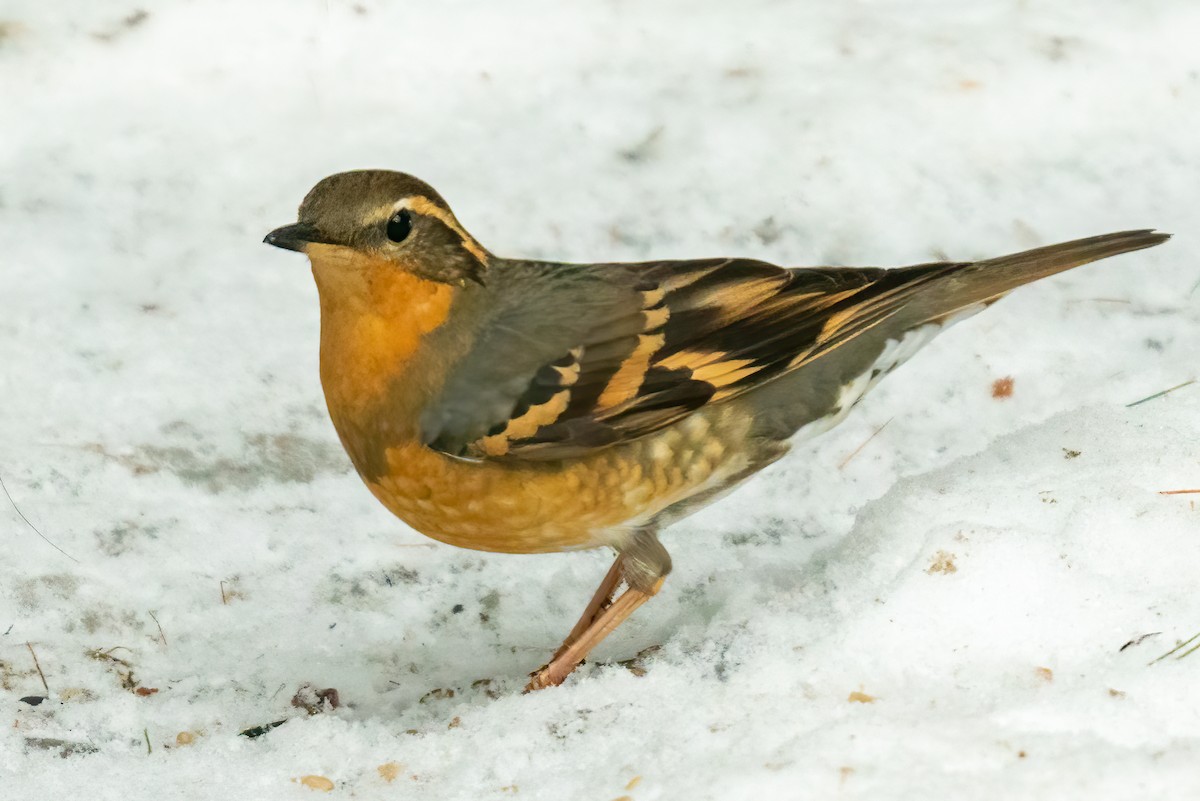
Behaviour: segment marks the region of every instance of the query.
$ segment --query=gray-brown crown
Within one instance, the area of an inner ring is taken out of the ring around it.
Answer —
[[[408,174],[387,170],[355,170],[332,175],[321,180],[308,193],[299,207],[298,221],[315,226],[329,241],[352,245],[357,244],[366,221],[377,218],[381,210],[389,209],[397,202],[406,197],[420,196],[449,213],[449,207],[437,191],[427,183]]]

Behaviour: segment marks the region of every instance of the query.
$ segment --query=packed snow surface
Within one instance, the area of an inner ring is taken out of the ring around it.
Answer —
[[[1198,798],[1200,790],[1200,654],[1152,662],[1200,630],[1200,388],[1199,379],[1200,7],[1191,0],[1068,2],[484,2],[51,2],[12,0],[0,7],[0,277],[0,474],[16,506],[0,499],[0,799],[387,799]],[[407,170],[435,184],[477,238],[496,253],[578,261],[743,255],[789,264],[894,264],[987,257],[1074,237],[1149,226],[1177,234],[1170,243],[1033,284],[943,335],[871,393],[843,424],[663,536],[676,565],[663,590],[560,688],[524,696],[519,689],[565,635],[609,563],[608,553],[494,556],[433,544],[389,516],[354,476],[327,419],[316,375],[318,308],[304,258],[260,244],[322,175],[361,166]],[[253,739],[239,732],[287,720]]]

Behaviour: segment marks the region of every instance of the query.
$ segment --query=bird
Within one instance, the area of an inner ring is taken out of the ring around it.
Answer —
[[[526,692],[561,684],[603,639],[660,590],[673,565],[658,536],[663,529],[719,498],[787,453],[794,442],[830,429],[875,385],[941,331],[1025,284],[1090,262],[1163,243],[1170,235],[1147,229],[1105,234],[978,261],[942,261],[895,268],[784,267],[745,257],[580,264],[495,256],[464,228],[440,194],[419,178],[390,170],[357,170],[324,177],[302,199],[296,222],[270,231],[264,242],[308,256],[318,292],[320,311],[319,374],[330,418],[349,459],[375,498],[409,527],[445,544],[482,551],[529,554],[609,547],[616,558],[577,622],[549,661],[529,675]]]

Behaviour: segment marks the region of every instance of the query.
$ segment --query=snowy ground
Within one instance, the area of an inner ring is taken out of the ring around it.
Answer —
[[[11,0],[0,9],[1,475],[20,509],[66,556],[38,537],[0,497],[0,799],[306,798],[331,785],[330,797],[451,799],[1194,798],[1200,793],[1200,656],[1147,664],[1200,630],[1200,495],[1159,492],[1200,488],[1200,383],[1130,408],[1148,395],[1199,377],[1200,9],[1192,0],[938,3],[596,3],[172,2]],[[939,257],[974,258],[1105,231],[1154,226],[1177,234],[1172,243],[1031,286],[944,336],[872,394],[844,425],[664,537],[677,567],[663,591],[562,688],[523,697],[518,688],[568,629],[607,565],[607,555],[489,556],[432,544],[389,517],[352,475],[324,412],[316,375],[317,302],[303,259],[260,244],[321,175],[367,165],[407,170],[434,183],[478,238],[498,253],[583,260],[743,254],[787,263],[901,264]],[[303,684],[339,690],[342,708],[309,716],[290,701]],[[287,717],[287,723],[254,740],[238,732]],[[616,663],[658,643],[636,671]],[[1010,376],[1012,397],[993,398],[993,382]]]

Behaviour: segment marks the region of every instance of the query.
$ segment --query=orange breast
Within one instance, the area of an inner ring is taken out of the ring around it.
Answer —
[[[456,459],[412,443],[388,449],[388,474],[367,482],[370,489],[389,510],[426,536],[457,546],[479,550],[518,553],[543,552],[621,544],[628,532],[647,522],[658,512],[705,489],[718,487],[748,464],[739,447],[749,423],[727,409],[716,413],[698,414],[642,440],[602,450],[592,456],[558,462],[509,462]]]

